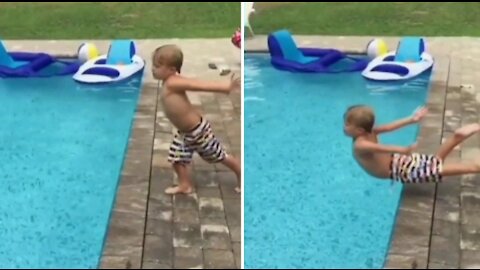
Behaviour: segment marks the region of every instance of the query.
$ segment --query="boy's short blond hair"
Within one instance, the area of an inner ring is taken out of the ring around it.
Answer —
[[[165,65],[169,67],[174,67],[177,72],[180,74],[183,63],[183,52],[177,45],[169,44],[158,47],[154,52],[153,55],[153,65],[156,66]]]
[[[367,132],[372,132],[375,122],[375,116],[374,111],[370,107],[363,105],[356,105],[349,107],[346,112],[344,117],[346,122],[360,128],[362,128]]]

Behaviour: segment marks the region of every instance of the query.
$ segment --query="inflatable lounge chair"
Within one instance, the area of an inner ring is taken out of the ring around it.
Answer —
[[[15,52],[9,53],[4,46],[3,42],[0,41],[0,78],[16,78],[39,77],[61,76],[74,74],[79,68],[80,64],[77,62],[60,61],[49,55],[44,53]],[[60,64],[58,68],[54,71],[46,72],[43,70],[53,64]]]
[[[398,44],[396,52],[391,52],[373,59],[362,73],[365,78],[378,81],[392,81],[405,80],[413,78],[432,68],[434,63],[434,60],[432,56],[424,51],[425,47],[423,38],[411,37],[404,37]]]
[[[368,64],[368,59],[358,59],[350,57],[337,50],[331,49],[298,48],[290,33],[286,30],[282,30],[270,34],[268,38],[268,45],[271,58],[271,62],[274,67],[281,70],[285,70],[295,72],[307,72],[328,73],[349,72],[362,71]],[[333,65],[344,59],[347,64],[337,68],[336,69]]]
[[[77,73],[74,74],[73,79],[79,82],[86,83],[104,83],[121,81],[129,78],[135,74],[142,71],[145,65],[144,61],[140,56],[136,55],[135,46],[134,42],[130,40],[117,40],[111,44],[107,55],[102,55],[98,57],[91,59],[81,66]]]

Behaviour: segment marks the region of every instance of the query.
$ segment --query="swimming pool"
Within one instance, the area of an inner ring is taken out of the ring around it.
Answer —
[[[430,73],[407,83],[388,84],[368,82],[358,73],[330,75],[322,74],[302,74],[277,71],[269,64],[269,58],[263,55],[245,55],[245,98],[244,117],[245,171],[244,250],[245,268],[382,268],[385,262],[402,188],[400,184],[374,179],[362,171],[353,159],[351,151],[352,141],[343,134],[343,113],[348,106],[359,103],[371,105],[375,108],[379,124],[408,116],[418,106],[425,103]],[[404,145],[411,144],[416,136],[417,126],[411,126],[381,137],[381,142]]]
[[[97,268],[101,254],[126,148],[141,83],[140,75],[122,84],[103,86],[81,85],[74,82],[71,76],[42,79],[0,79],[0,121],[2,129],[0,133],[0,178],[2,190],[0,207],[0,268]]]

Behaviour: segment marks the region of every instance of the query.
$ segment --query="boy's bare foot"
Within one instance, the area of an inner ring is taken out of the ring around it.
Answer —
[[[480,124],[474,123],[476,124],[470,124],[457,129],[456,131],[455,129],[455,136],[460,136],[458,137],[464,138],[468,137],[480,131]]]
[[[191,187],[174,186],[167,188],[165,191],[165,193],[169,195],[182,194],[190,194],[193,192],[193,188]]]
[[[241,193],[241,188],[239,187],[235,187],[235,192],[239,194]]]

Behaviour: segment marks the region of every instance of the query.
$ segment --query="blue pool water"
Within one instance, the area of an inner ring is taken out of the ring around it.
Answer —
[[[96,268],[98,265],[120,174],[141,83],[141,75],[125,83],[107,86],[79,85],[70,76],[44,79],[0,79],[0,185],[2,192],[0,203],[0,268]]]
[[[375,108],[378,124],[409,116],[416,107],[425,103],[430,73],[409,82],[392,84],[367,82],[359,73],[330,75],[320,74],[302,74],[277,71],[270,65],[268,56],[246,55],[245,66],[245,129],[245,196],[244,224],[245,236],[245,268],[383,268],[399,202],[402,186],[373,178],[364,173],[352,158],[352,141],[343,134],[343,115],[346,108],[354,104],[367,104]],[[390,144],[407,145],[414,141],[418,127],[411,126],[381,137],[381,142]]]

